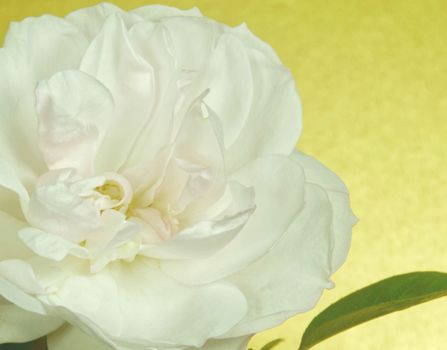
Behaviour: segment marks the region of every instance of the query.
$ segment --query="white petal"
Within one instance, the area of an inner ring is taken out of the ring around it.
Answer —
[[[44,336],[60,327],[64,321],[55,317],[39,315],[22,309],[12,304],[0,302],[0,344],[4,343],[19,342],[27,342]]]
[[[69,181],[72,171],[68,170],[60,170],[46,174],[45,178],[51,178],[52,182],[43,183],[37,187],[35,192],[31,198],[27,215],[28,222],[33,226],[45,232],[61,236],[68,240],[78,243],[89,237],[89,233],[101,227],[100,212],[93,202],[83,198],[75,192]]]
[[[17,194],[21,205],[22,212],[26,212],[28,208],[29,202],[29,195],[27,191],[17,176],[15,172],[7,162],[0,158],[0,187],[13,191]]]
[[[229,338],[223,339],[209,340],[204,346],[199,349],[195,348],[190,348],[187,350],[246,350],[251,337],[252,336],[243,336],[245,337]]]
[[[36,128],[36,121],[34,101],[34,91],[36,82],[30,80],[23,70],[13,53],[11,49],[0,48],[0,73],[2,78],[0,81],[0,120],[1,124],[0,133],[0,157],[16,170],[17,175],[27,188],[32,188],[39,173],[45,171],[45,165],[37,145]]]
[[[74,345],[77,349],[88,350],[112,350],[112,347],[103,343],[97,338],[93,336],[88,335],[77,328],[68,324],[53,333],[48,335],[47,340],[48,350],[73,350]]]
[[[246,50],[243,46],[242,42],[232,35],[227,34],[223,34],[218,40],[215,48],[209,58],[209,64],[205,73],[208,77],[206,84],[209,88],[210,92],[205,99],[206,103],[215,111],[223,126],[223,132],[225,140],[225,145],[227,148],[235,141],[244,125],[249,115],[253,104],[258,102],[253,100],[253,89],[254,89],[250,62],[247,56]]]
[[[298,213],[302,209],[304,196],[304,176],[301,167],[287,157],[275,156],[268,156],[255,161],[243,168],[234,176],[235,180],[246,186],[253,186],[256,195],[255,200],[256,209],[241,232],[224,248],[211,257],[204,259],[194,259],[183,261],[161,261],[162,269],[179,280],[189,284],[199,284],[217,280],[237,271],[264,255],[282,235]]]
[[[199,9],[195,7],[187,10],[183,10],[173,7],[166,6],[162,5],[145,5],[129,12],[134,13],[142,17],[146,20],[153,21],[159,20],[165,17],[178,16],[184,16],[201,17],[202,15]]]
[[[225,336],[237,336],[254,333],[273,327],[284,321],[294,313],[304,312],[314,307],[324,289],[332,287],[330,280],[331,271],[332,227],[332,208],[325,192],[317,186],[312,184],[307,184],[305,191],[305,207],[295,218],[281,239],[260,259],[228,279],[240,288],[248,298],[249,310],[245,319]]]
[[[313,158],[300,153],[295,153],[290,157],[303,167],[306,179],[305,206],[303,210],[296,218],[280,241],[262,258],[237,274],[229,278],[231,282],[240,287],[249,300],[249,311],[245,320],[229,332],[228,336],[235,336],[253,333],[278,325],[297,313],[306,311],[312,308],[318,300],[324,288],[331,288],[330,276],[344,260],[348,251],[352,227],[356,220],[349,207],[349,200],[346,187],[336,175]],[[257,275],[255,271],[263,271],[262,275]]]
[[[12,51],[18,66],[26,72],[31,84],[43,79],[47,79],[54,74],[59,71],[78,67],[82,57],[89,43],[78,29],[66,20],[53,16],[45,15],[38,18],[27,18],[21,22],[12,22],[5,39],[4,46]]]
[[[247,50],[248,56],[251,64],[253,84],[253,102],[251,107],[250,114],[235,141],[228,149],[225,156],[228,171],[232,171],[242,166],[253,159],[266,154],[276,154],[289,155],[293,150],[298,140],[301,130],[301,105],[292,74],[283,66],[269,59],[266,55],[254,50]]]
[[[347,194],[348,190],[342,180],[333,172],[317,160],[301,152],[295,150],[292,155],[292,159],[298,162],[303,168],[305,172],[306,182],[310,182],[318,185],[322,187],[328,191],[334,191],[343,193]]]
[[[0,211],[0,260],[15,259],[19,259],[29,257],[30,253],[32,253],[23,243],[18,236],[18,231],[28,225],[24,222],[19,220],[8,214],[4,212]]]
[[[168,52],[166,43],[167,37],[166,30],[162,24],[150,22],[139,22],[132,27],[129,32],[129,38],[136,51],[153,67],[154,73],[154,84],[155,88],[153,93],[154,105],[153,109],[150,113],[150,119],[143,127],[134,144],[123,168],[135,167],[143,164],[147,166],[146,175],[149,171],[150,176],[154,172],[153,165],[155,159],[160,163],[159,156],[160,152],[168,143],[172,141],[174,122],[174,111],[175,107],[178,103],[180,91],[177,82],[181,74],[175,70],[173,57]]]
[[[254,200],[254,190],[233,181],[228,184],[225,194],[206,211],[201,213],[201,220],[198,219],[199,212],[191,219],[199,220],[195,224],[190,222],[185,224],[186,228],[177,233],[174,237],[161,244],[144,248],[142,254],[163,259],[204,258],[213,254],[227,245],[240,231],[255,209]]]
[[[48,350],[73,350],[73,344],[76,344],[76,347],[83,350],[113,350],[112,346],[104,344],[98,337],[86,334],[77,328],[67,324],[63,327],[59,328],[56,332],[49,334],[47,338]],[[162,350],[246,350],[251,336],[246,336],[244,337],[221,339],[214,339],[207,341],[201,348],[193,347],[185,348],[180,346],[178,347],[163,346]],[[137,347],[127,346],[120,346],[114,345],[121,350],[142,349],[148,348],[143,345]]]
[[[219,37],[223,31],[223,27],[216,22],[200,17],[167,17],[162,19],[162,23],[167,30],[167,35],[169,36],[168,49],[174,59],[176,68],[184,71],[199,72],[204,69],[208,62],[210,55],[216,44]]]
[[[157,193],[157,208],[162,207],[165,213],[171,209],[177,212],[182,212],[187,207],[193,206],[195,211],[209,207],[210,198],[218,198],[225,189],[225,175],[222,138],[219,122],[213,115],[211,110],[209,117],[204,117],[202,108],[206,108],[200,96],[190,107],[183,122],[174,142],[174,152],[166,174]],[[185,213],[186,218],[189,214],[187,209]]]
[[[320,186],[327,192],[333,211],[333,233],[334,231],[332,258],[332,272],[335,272],[342,264],[345,260],[349,250],[351,239],[352,226],[357,222],[357,219],[351,210],[349,202],[349,196],[347,188],[339,177],[329,169],[315,159],[300,152],[294,152],[292,156],[294,160],[298,162],[303,167],[305,174],[306,182],[314,183]]]
[[[241,293],[231,285],[222,283],[193,288],[182,285],[162,274],[155,265],[151,265],[147,259],[139,259],[130,264],[111,264],[109,268],[94,275],[82,276],[71,276],[56,294],[49,298],[48,302],[72,312],[76,318],[81,319],[81,323],[75,319],[71,321],[81,325],[86,324],[93,332],[111,342],[131,348],[139,344],[157,347],[163,345],[178,345],[201,346],[208,338],[215,337],[230,330],[244,315],[246,302]]]
[[[282,64],[278,56],[272,47],[266,42],[262,40],[251,32],[249,28],[247,27],[246,23],[242,23],[242,24],[236,27],[225,27],[226,31],[236,36],[243,41],[244,46],[248,47],[251,49],[256,50],[264,55],[269,58],[273,62],[277,62],[275,63]]]
[[[154,104],[153,68],[135,51],[130,42],[127,31],[121,18],[116,14],[112,14],[106,21],[101,31],[95,38],[89,47],[81,63],[80,70],[93,76],[104,84],[111,92],[115,102],[115,111],[110,117],[110,127],[98,152],[96,160],[96,168],[97,172],[115,171],[124,163],[138,135],[149,120],[150,113]]]
[[[68,255],[73,255],[78,257],[87,258],[88,256],[88,251],[84,248],[57,235],[46,233],[40,230],[29,227],[21,230],[18,234],[24,243],[33,251],[40,256],[54,260],[60,261]]]
[[[248,211],[239,213],[233,217],[226,218],[221,220],[201,222],[194,226],[178,232],[176,236],[163,243],[145,248],[141,252],[141,254],[150,257],[161,259],[168,259],[203,258],[211,255],[221,249],[235,237],[249,217],[252,211]]]
[[[73,70],[58,73],[46,81],[41,81],[36,90],[36,105],[39,121],[38,133],[39,137],[39,144],[49,169],[76,168],[81,176],[91,176],[93,172],[93,164],[96,152],[110,122],[109,118],[113,111],[113,99],[107,88],[94,78],[82,72]]]
[[[36,177],[45,171],[45,166],[37,144],[35,102],[34,92],[37,82],[42,79],[47,79],[55,73],[62,70],[77,68],[88,44],[81,32],[65,20],[52,16],[47,15],[37,18],[28,18],[21,22],[11,24],[4,43],[5,48],[0,50],[0,63],[2,78],[0,85],[0,115],[2,128],[0,130],[0,152],[16,169],[20,178],[28,189],[32,188]]]
[[[129,26],[140,20],[139,16],[134,15],[130,12],[123,11],[122,9],[115,5],[110,3],[100,3],[100,4],[75,11],[66,16],[66,20],[70,22],[78,28],[90,42],[99,33],[107,18],[114,14],[118,14],[122,18],[128,28]]]
[[[45,292],[37,280],[32,267],[27,263],[21,260],[5,260],[0,262],[0,295],[11,302],[28,311],[45,315],[46,311],[42,305],[33,295],[40,294],[44,294]]]

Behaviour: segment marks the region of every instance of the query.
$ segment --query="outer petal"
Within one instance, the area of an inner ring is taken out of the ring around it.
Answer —
[[[349,207],[349,199],[346,187],[336,175],[311,157],[296,152],[290,157],[303,167],[306,179],[305,190],[305,208],[296,218],[280,241],[262,258],[237,274],[228,279],[240,288],[246,295],[249,302],[249,310],[246,319],[228,333],[231,337],[253,333],[275,326],[297,313],[306,311],[312,308],[318,300],[324,288],[331,288],[330,276],[345,259],[349,248],[352,226],[357,222]],[[257,271],[264,271],[261,276]]]
[[[199,284],[218,280],[240,270],[266,253],[271,247],[282,235],[303,206],[303,186],[304,176],[301,167],[287,157],[275,156],[268,156],[257,160],[241,169],[233,178],[245,186],[254,186],[256,209],[240,233],[223,249],[209,258],[203,259],[193,259],[179,262],[175,261],[165,261],[161,262],[162,269],[179,280],[189,284]]]
[[[74,26],[60,18],[46,15],[38,18],[28,18],[21,22],[11,24],[4,43],[4,48],[0,50],[0,67],[2,79],[0,83],[0,117],[2,126],[0,132],[0,152],[17,170],[20,178],[28,188],[32,187],[37,175],[45,170],[44,164],[37,145],[34,89],[39,80],[48,78],[58,71],[78,67],[81,59],[88,44],[85,38]]]
[[[275,326],[289,318],[291,312],[296,313],[307,311],[313,307],[318,300],[324,288],[330,288],[332,285],[329,279],[331,272],[330,260],[332,241],[331,223],[332,219],[332,211],[326,193],[315,185],[307,184],[305,194],[305,206],[281,239],[265,256],[228,279],[237,286],[246,294],[249,305],[249,311],[245,319],[225,336],[237,336],[254,333]]]
[[[215,340],[211,340],[207,342],[204,346],[199,349],[195,348],[191,348],[187,350],[246,350],[251,336],[243,336],[245,337],[230,338]]]
[[[47,79],[55,73],[66,69],[77,68],[86,49],[88,44],[87,40],[77,28],[68,22],[60,18],[48,15],[37,18],[28,18],[19,23],[15,22],[11,23],[10,27],[5,39],[4,47],[9,49],[17,60],[19,67],[25,71],[30,85],[42,79]]]
[[[200,346],[209,338],[216,337],[232,328],[246,313],[246,301],[240,292],[230,284],[222,283],[193,288],[182,285],[161,273],[156,266],[150,264],[149,260],[141,259],[127,265],[119,263],[109,265],[110,267],[94,275],[69,277],[54,295],[48,297],[46,302],[66,311],[67,319],[81,327],[85,326],[109,343],[116,344],[120,347],[138,348],[139,345],[167,347],[182,344],[186,346]]]
[[[81,331],[77,328],[67,324],[47,337],[48,350],[73,350],[73,344],[76,344],[76,347],[83,350],[112,350],[112,347],[103,343],[97,338]],[[182,347],[164,347],[158,349],[173,350],[246,350],[249,341],[252,336],[243,336],[245,337],[209,340],[201,348],[193,347],[186,348]],[[147,349],[145,346],[129,348],[120,346],[116,348],[121,350],[140,349]]]
[[[187,10],[183,10],[172,7],[161,5],[149,5],[143,6],[129,12],[134,13],[145,19],[143,20],[155,21],[159,20],[165,17],[180,16],[202,17],[202,15],[199,9],[195,7]]]
[[[167,30],[169,36],[168,49],[174,59],[176,68],[194,74],[199,72],[205,68],[208,62],[210,55],[216,44],[218,39],[223,32],[223,25],[205,18],[191,17],[167,17],[162,20],[163,25]]]
[[[44,316],[23,310],[15,305],[0,301],[0,344],[12,342],[25,342],[33,340],[52,332],[61,326],[64,321],[54,317]]]
[[[12,53],[10,49],[0,48],[0,72],[1,76],[0,85],[0,120],[1,124],[0,133],[0,156],[7,164],[15,169],[20,180],[29,188],[33,187],[38,174],[45,170],[45,165],[40,154],[35,133],[36,124],[34,106],[34,94],[35,82],[29,80],[17,59]],[[0,201],[3,202],[4,197],[2,194]]]
[[[278,56],[272,47],[266,42],[262,40],[258,37],[252,33],[245,23],[243,23],[236,27],[226,28],[227,31],[236,36],[242,41],[244,42],[244,46],[248,47],[261,53],[267,57],[273,62],[280,64],[282,64]]]
[[[107,18],[117,13],[123,20],[127,28],[130,27],[135,23],[142,19],[137,15],[134,15],[130,12],[126,12],[114,4],[108,3],[100,3],[100,4],[75,11],[66,16],[66,20],[70,22],[80,30],[89,41],[92,41],[96,35],[100,32]]]
[[[218,40],[214,49],[210,55],[209,62],[206,72],[208,79],[206,83],[208,85],[210,92],[205,99],[206,103],[214,110],[221,121],[223,128],[223,133],[225,140],[225,146],[228,147],[236,140],[248,117],[253,103],[257,103],[253,99],[253,80],[250,63],[246,49],[241,41],[234,36],[227,34],[223,34]]]
[[[26,310],[43,315],[47,314],[43,306],[33,295],[44,294],[45,291],[37,280],[31,265],[21,260],[10,259],[12,260],[5,260],[0,262],[0,295],[11,302]]]
[[[4,159],[0,158],[0,190],[8,190],[14,192],[18,197],[20,204],[22,212],[26,212],[28,207],[29,201],[29,195],[25,187],[21,182],[13,168],[7,163]],[[17,200],[13,200],[12,203],[4,203],[4,206],[0,208],[4,210],[8,210],[8,206],[12,204],[14,207],[14,203]],[[21,218],[21,216],[16,209],[13,213],[17,218]],[[1,200],[0,202],[2,204],[3,204]]]
[[[73,346],[77,349],[88,350],[112,350],[112,347],[101,342],[98,338],[88,335],[77,328],[67,324],[55,332],[47,336],[47,340],[48,350],[73,350]]]
[[[351,233],[353,225],[357,222],[357,219],[351,210],[349,203],[349,196],[347,188],[339,177],[329,169],[315,159],[300,152],[295,152],[292,156],[294,160],[298,162],[303,168],[305,172],[306,182],[317,184],[323,188],[327,193],[333,212],[333,232],[334,236],[333,240],[332,263],[332,272],[335,272],[342,264],[345,260],[350,246],[351,238]]]
[[[230,145],[225,155],[228,171],[234,171],[253,159],[268,154],[276,154],[289,155],[293,150],[298,140],[301,130],[301,104],[291,72],[284,67],[258,51],[254,50],[247,50],[250,62],[253,82],[253,101],[249,115],[234,142]]]
[[[31,252],[23,243],[18,236],[18,231],[27,225],[26,223],[17,219],[10,215],[4,212],[0,211],[0,261],[10,259],[16,259],[25,258],[29,256]]]

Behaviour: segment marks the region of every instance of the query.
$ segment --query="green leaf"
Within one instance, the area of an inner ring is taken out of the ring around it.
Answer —
[[[305,331],[300,344],[299,350],[303,350],[308,349],[320,342],[336,334],[372,319],[447,295],[447,273],[435,272],[413,272],[388,278],[359,290],[341,299],[327,308],[314,318]]]
[[[261,350],[268,350],[273,349],[277,345],[285,340],[283,339],[278,338],[268,343],[261,348]]]

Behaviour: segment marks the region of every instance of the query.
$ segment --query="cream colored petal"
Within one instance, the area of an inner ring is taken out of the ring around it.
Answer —
[[[189,348],[186,350],[246,350],[251,337],[249,334],[249,336],[230,338],[210,340],[202,347],[198,349],[196,348]]]
[[[31,227],[27,227],[19,231],[18,234],[23,243],[31,249],[35,253],[40,256],[57,261],[61,261],[68,255],[72,255],[83,258],[88,258],[88,251],[79,245],[65,239],[57,235],[46,233],[40,230]]]
[[[233,35],[226,33],[219,37],[215,47],[210,55],[208,64],[205,73],[207,76],[206,84],[210,91],[205,98],[206,103],[215,111],[223,127],[223,134],[225,141],[225,147],[227,148],[235,142],[248,119],[253,104],[258,102],[253,99],[254,84],[251,65],[246,49],[241,41]]]
[[[7,213],[0,211],[0,261],[4,260],[13,259],[18,259],[25,258],[29,257],[32,253],[24,244],[20,239],[18,235],[18,232],[27,225],[26,222],[21,221]]]
[[[105,85],[112,94],[116,106],[110,117],[110,126],[98,151],[95,163],[96,172],[113,172],[120,168],[125,162],[141,130],[150,119],[150,113],[155,102],[154,97],[154,75],[152,67],[136,52],[130,41],[129,34],[121,17],[116,13],[107,18],[101,31],[91,43],[80,65],[80,70],[89,74]]]
[[[78,349],[87,350],[112,350],[113,348],[109,345],[102,342],[97,338],[90,335],[88,335],[77,328],[67,324],[55,332],[48,335],[47,340],[48,350],[73,350],[74,348]]]
[[[90,330],[110,343],[116,343],[119,348],[138,348],[141,344],[162,348],[182,344],[186,346],[200,346],[209,338],[216,337],[232,328],[244,316],[246,302],[241,293],[229,284],[219,283],[198,287],[189,287],[181,284],[163,274],[151,261],[140,257],[131,264],[110,264],[107,269],[93,275],[75,276],[69,277],[56,294],[48,297],[48,303],[64,311],[72,323],[90,328]]]
[[[249,304],[248,313],[245,319],[224,336],[237,336],[255,333],[283,322],[294,313],[304,312],[314,307],[324,289],[332,287],[330,280],[331,270],[332,226],[332,208],[325,191],[313,184],[307,184],[305,189],[304,208],[294,219],[292,223],[278,242],[262,258],[232,276],[228,280],[237,285],[246,296]]]
[[[249,311],[245,320],[230,331],[228,335],[235,336],[257,332],[278,325],[295,314],[309,310],[315,305],[324,289],[331,287],[330,277],[346,258],[347,251],[349,250],[352,228],[356,221],[350,209],[347,189],[338,176],[314,159],[301,153],[295,153],[290,157],[303,168],[305,176],[305,205],[303,210],[295,219],[280,241],[262,258],[229,279],[245,293],[249,302]],[[262,275],[256,274],[256,271],[263,271]]]
[[[17,171],[18,176],[28,189],[32,188],[38,175],[46,170],[37,143],[35,102],[34,91],[38,81],[42,79],[47,79],[55,73],[62,70],[77,68],[88,44],[87,40],[78,29],[65,20],[53,16],[45,15],[37,18],[28,18],[20,22],[13,22],[10,26],[4,42],[4,48],[0,49],[0,63],[2,79],[0,83],[0,116],[1,120],[0,139],[0,153]]]
[[[127,28],[129,28],[135,23],[141,20],[140,16],[134,15],[130,12],[127,12],[115,5],[110,3],[100,3],[94,6],[83,8],[76,11],[72,12],[66,16],[66,20],[78,28],[89,41],[92,41],[96,35],[100,32],[107,18],[117,13],[123,20]]]
[[[199,72],[205,68],[208,62],[210,55],[216,44],[219,37],[223,32],[223,25],[205,18],[191,17],[184,17],[166,17],[162,19],[162,25],[166,28],[169,39],[166,43],[168,46],[168,50],[172,56],[175,62],[175,67],[180,70],[192,72]]]
[[[345,260],[349,250],[351,240],[352,228],[355,224],[357,220],[350,207],[349,196],[348,190],[342,180],[333,172],[317,160],[300,152],[295,152],[292,156],[294,160],[298,162],[303,167],[305,174],[306,182],[314,183],[323,188],[327,193],[333,212],[333,234],[332,267],[332,272],[335,272],[342,264]]]
[[[0,120],[1,124],[0,133],[0,158],[16,171],[18,177],[25,187],[31,190],[40,172],[45,172],[45,165],[37,145],[36,128],[37,128],[36,121],[34,97],[35,81],[30,80],[20,62],[10,49],[0,48],[0,70],[2,79],[0,81]],[[0,198],[0,203],[8,203],[3,195]]]
[[[229,147],[225,155],[227,168],[230,173],[253,159],[268,154],[279,154],[288,156],[293,150],[298,141],[301,130],[301,104],[292,74],[287,68],[271,60],[267,55],[255,50],[246,50],[251,66],[253,90],[252,105],[246,121],[234,141]]]
[[[27,342],[44,336],[52,332],[61,326],[64,322],[64,321],[55,317],[45,316],[27,311],[7,302],[0,302],[0,344],[4,343]]]
[[[41,81],[36,90],[36,108],[38,116],[38,128],[39,144],[49,169],[52,170],[56,169],[75,168],[80,176],[92,176],[94,172],[94,161],[97,150],[109,126],[114,107],[113,98],[107,88],[94,78],[80,71],[71,70],[57,73],[48,80]]]
[[[30,197],[26,189],[13,168],[4,159],[0,158],[0,187],[11,191],[15,193],[18,197],[21,207],[22,213],[26,213],[28,209]],[[9,211],[6,207],[5,210]],[[14,202],[10,204],[14,205]],[[9,205],[6,202],[5,205]],[[1,211],[4,208],[0,208]]]
[[[36,276],[30,264],[24,261],[15,259],[5,260],[0,262],[0,295],[12,303],[28,311],[44,315],[47,313],[43,305],[33,295],[44,294],[45,291],[37,280]]]
[[[166,17],[178,16],[182,16],[201,17],[202,15],[199,9],[195,7],[187,10],[182,10],[177,8],[161,5],[146,5],[148,6],[143,6],[130,11],[132,13],[134,13],[140,16],[146,20],[152,21],[156,21]]]
[[[87,40],[79,30],[66,20],[50,15],[44,15],[40,17],[30,17],[20,22],[12,22],[6,35],[4,43],[4,47],[11,51],[12,55],[15,57],[18,69],[23,69],[23,72],[31,85],[42,79],[47,79],[57,72],[63,70],[77,68],[88,45]]]
[[[242,230],[226,247],[210,257],[203,259],[192,259],[180,262],[174,261],[162,261],[161,266],[164,271],[179,280],[189,284],[200,284],[218,280],[238,271],[259,258],[267,252],[284,233],[290,224],[303,207],[304,201],[304,175],[301,167],[287,157],[275,156],[268,156],[256,160],[240,170],[233,179],[246,186],[254,186],[256,209]]]

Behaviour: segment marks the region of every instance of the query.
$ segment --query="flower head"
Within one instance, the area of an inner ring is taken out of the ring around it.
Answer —
[[[162,6],[149,6],[126,12],[108,3],[70,13],[65,19],[46,16],[12,24],[0,54],[1,86],[0,175],[0,225],[2,229],[0,253],[0,305],[27,322],[11,326],[7,319],[0,321],[12,329],[9,336],[0,331],[0,341],[25,341],[49,333],[66,322],[71,323],[49,339],[50,350],[66,349],[58,337],[88,334],[117,349],[242,349],[251,334],[278,324],[294,314],[312,308],[324,288],[332,286],[329,277],[346,257],[354,217],[349,208],[347,189],[335,175],[313,159],[294,150],[301,129],[300,103],[291,74],[282,64],[271,48],[253,35],[244,25],[232,29],[202,16],[197,9],[183,11]]]

